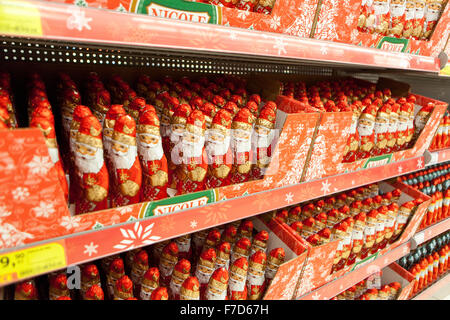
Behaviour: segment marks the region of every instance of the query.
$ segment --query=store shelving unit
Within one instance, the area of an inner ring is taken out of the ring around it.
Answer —
[[[450,149],[445,149],[429,151],[427,150],[424,155],[425,159],[426,166],[437,164],[448,161],[450,160]]]
[[[450,218],[448,218],[428,227],[415,233],[415,234],[411,240],[412,240],[412,249],[414,249],[421,244],[429,240],[450,229]]]
[[[141,15],[127,14],[89,8],[72,7],[50,2],[0,0],[0,15],[4,21],[0,23],[0,62],[46,63],[51,69],[52,64],[79,65],[90,65],[106,67],[153,67],[192,72],[244,74],[250,72],[296,74],[332,75],[334,70],[392,72],[401,71],[409,74],[438,75],[441,61],[437,58],[386,51],[326,41],[206,24],[196,24]],[[354,172],[346,173],[226,200],[222,200],[203,206],[154,217],[145,218],[38,242],[24,246],[0,251],[0,256],[7,255],[11,258],[17,253],[56,246],[58,250],[50,255],[45,267],[36,265],[34,273],[21,279],[49,272],[129,250],[131,245],[122,243],[123,234],[152,229],[151,237],[134,239],[131,247],[136,248],[255,215],[304,201],[331,194],[423,169],[425,164],[438,163],[450,160],[450,150],[441,150],[427,155]],[[408,253],[413,243],[406,242],[395,249],[361,266],[357,269],[305,295],[300,299],[329,299]],[[449,218],[434,227],[433,231],[422,230],[424,240],[449,229]],[[3,272],[0,276],[0,285],[5,285],[18,281]],[[175,231],[174,224],[187,226],[184,233]],[[252,209],[248,210],[248,203],[254,203]],[[52,258],[55,265],[51,267]]]

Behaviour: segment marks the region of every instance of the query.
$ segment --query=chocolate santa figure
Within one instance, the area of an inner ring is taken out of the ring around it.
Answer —
[[[133,298],[133,283],[131,280],[127,275],[124,275],[118,279],[115,284],[114,289],[114,300],[127,300],[125,299]]]
[[[141,300],[150,300],[151,295],[154,290],[159,286],[160,273],[158,268],[154,267],[152,267],[148,269],[147,270],[143,276],[141,282],[141,289],[140,294],[139,296]]]
[[[205,298],[208,300],[227,300],[227,292],[229,277],[227,269],[222,267],[215,270],[211,276],[206,291]]]
[[[414,122],[415,129],[413,137],[413,141],[415,141],[425,126],[434,108],[434,104],[432,103],[428,103],[427,105],[421,108],[415,117]]]
[[[233,155],[233,164],[230,176],[230,180],[231,184],[236,184],[245,182],[249,180],[251,172],[251,166],[253,159],[253,153],[251,149],[251,143],[252,127],[255,119],[250,110],[246,108],[241,108],[233,118],[232,125],[231,147]]]
[[[168,150],[164,150],[168,157],[169,186],[175,189],[177,186],[179,180],[183,181],[185,172],[182,170],[183,156],[183,147],[182,140],[184,133],[185,135],[187,119],[192,111],[191,107],[186,104],[181,104],[183,105],[178,105],[174,108],[174,112],[171,118],[170,133],[167,149]]]
[[[90,107],[92,108],[94,116],[96,116],[99,121],[102,125],[107,112],[111,104],[111,100],[109,92],[105,89],[104,88],[95,93],[95,100],[91,102]]]
[[[265,270],[267,261],[267,257],[265,252],[261,251],[257,251],[250,257],[249,262],[249,266],[248,271],[247,278],[248,300],[260,300],[264,291],[265,274]]]
[[[389,35],[399,38],[402,36],[405,25],[405,15],[406,5],[405,0],[390,0],[390,18]]]
[[[415,4],[414,0],[406,0],[405,7],[405,21],[403,30],[402,35],[402,37],[407,39],[411,37],[414,29],[415,6]]]
[[[252,221],[247,219],[248,220],[242,220],[239,226],[238,231],[238,236],[247,238],[251,241],[252,241],[253,235],[253,223]]]
[[[136,121],[134,122],[138,122],[139,117],[141,112],[146,106],[146,102],[144,98],[140,97],[136,97],[135,99],[131,101],[128,107],[128,114]]]
[[[273,248],[269,253],[267,257],[267,264],[265,272],[266,283],[266,287],[268,287],[275,276],[277,271],[281,264],[283,264],[285,260],[285,252],[283,248]]]
[[[236,260],[241,257],[246,257],[244,258],[248,259],[250,251],[251,246],[251,242],[248,238],[244,237],[241,237],[235,244],[232,251],[230,260],[232,264],[235,260]]]
[[[253,240],[252,245],[250,251],[250,255],[253,255],[256,251],[260,250],[264,252],[266,252],[267,246],[267,242],[269,238],[269,234],[267,231],[263,230],[262,230],[253,237]]]
[[[89,116],[82,119],[75,140],[75,163],[77,172],[79,176],[79,180],[81,193],[77,199],[75,210],[76,214],[94,211],[102,210],[107,208],[107,198],[109,186],[109,179],[107,170],[103,158],[103,149],[101,129],[102,129],[98,119],[93,116]]]
[[[136,125],[134,120],[128,115],[123,115],[118,117],[115,123],[112,138],[112,146],[111,144],[112,154],[111,158],[114,171],[114,183],[116,187],[112,190],[111,199],[111,203],[112,207],[117,207],[132,204],[139,202],[141,183],[142,185],[142,171],[137,152],[136,139]]]
[[[187,278],[186,278],[183,283],[180,289],[180,300],[199,300],[200,298],[200,284],[198,280],[195,276],[191,276]]]
[[[218,268],[223,267],[228,270],[230,257],[231,247],[230,243],[223,241],[221,243],[217,245],[217,256],[214,269]]]
[[[159,260],[160,280],[160,284],[163,286],[167,286],[169,285],[174,266],[175,266],[178,261],[178,254],[179,252],[176,243],[172,241],[167,244],[163,249]]]
[[[231,134],[231,124],[232,116],[226,109],[220,109],[213,118],[211,126],[208,132],[205,147],[208,159],[208,170],[206,180],[206,188],[210,189],[228,185],[230,183],[229,176],[232,166],[232,154],[230,146]]]
[[[82,299],[86,299],[86,294],[89,289],[90,288],[95,285],[101,287],[100,275],[97,266],[94,264],[88,264],[84,266],[83,265],[81,272],[81,289],[80,291]]]
[[[192,255],[191,238],[191,234],[186,234],[186,235],[179,237],[174,240],[176,243],[178,247],[179,251],[179,258],[187,259],[189,260],[190,259]]]
[[[143,181],[141,191],[141,201],[152,201],[162,199],[167,197],[168,176],[168,169],[167,160],[162,147],[162,140],[160,134],[160,128],[158,116],[154,113],[149,111],[141,114],[137,127],[137,141],[139,158],[141,163]]]
[[[94,284],[87,289],[84,295],[84,300],[104,300],[104,293],[102,288],[101,287],[101,286]]]
[[[357,153],[357,159],[361,159],[368,158],[374,146],[374,132],[375,118],[377,113],[377,109],[376,105],[372,104],[364,109],[359,119],[357,128],[360,139],[359,149]]]
[[[259,0],[255,11],[258,13],[266,14],[270,14],[274,5],[275,5],[275,0]]]
[[[137,295],[140,291],[140,285],[142,281],[142,279],[145,273],[148,269],[149,267],[148,254],[145,250],[141,250],[135,254],[134,257],[132,264],[131,271],[131,279],[135,285],[135,292]]]
[[[186,129],[182,139],[182,164],[177,169],[178,176],[177,189],[177,194],[182,194],[200,191],[205,189],[205,181],[208,165],[207,155],[204,147],[205,139],[205,119],[203,113],[198,110],[194,110],[187,119]]]
[[[230,267],[229,273],[228,294],[230,300],[247,300],[247,289],[246,284],[248,268],[248,261],[246,257],[242,257],[235,260]]]
[[[378,110],[377,115],[375,121],[374,129],[375,137],[375,143],[374,147],[372,151],[372,155],[381,155],[386,152],[387,144],[387,134],[389,126],[390,114],[390,104],[385,104]]]
[[[400,106],[399,113],[399,120],[397,134],[396,149],[398,150],[396,151],[401,150],[406,147],[406,140],[408,133],[409,111],[410,106],[409,103],[404,103]]]
[[[27,280],[19,283],[15,285],[14,294],[14,300],[37,300],[38,298],[38,292],[36,286],[35,281],[31,279],[32,280]]]
[[[182,259],[178,261],[173,270],[169,287],[170,289],[170,294],[171,299],[175,300],[179,300],[180,296],[180,289],[184,281],[189,277],[191,269],[191,264],[188,260],[184,259]]]
[[[113,176],[113,168],[111,163],[112,151],[111,147],[112,143],[112,137],[114,130],[114,126],[117,118],[122,115],[127,115],[122,105],[112,105],[109,109],[105,116],[103,124],[103,143],[104,155],[105,161],[111,177]]]
[[[374,0],[373,2],[374,14],[374,32],[379,34],[382,35],[386,35],[388,31],[390,19],[389,6],[389,0]]]
[[[111,299],[114,297],[114,293],[116,281],[124,275],[125,275],[124,264],[123,260],[120,258],[116,258],[109,264],[109,268],[106,279],[107,293],[109,298]]]
[[[343,161],[346,162],[352,162],[356,160],[356,153],[358,149],[359,141],[359,137],[357,129],[358,121],[358,120],[360,116],[360,111],[358,107],[354,105],[353,105],[349,107],[352,111],[352,120],[350,130],[350,134],[345,147],[344,150],[344,154]]]
[[[256,162],[253,166],[251,175],[253,179],[262,179],[270,163],[272,152],[272,141],[274,137],[274,131],[276,115],[273,109],[269,107],[264,107],[259,114],[259,115],[255,122],[254,131],[252,135],[252,140],[254,140],[254,154]]]
[[[210,249],[203,250],[199,258],[196,269],[195,275],[199,281],[200,285],[200,296],[203,301],[204,295],[210,278],[214,270],[215,263],[216,257],[216,251],[212,248],[208,248]]]
[[[426,0],[415,0],[415,10],[414,23],[414,27],[412,35],[414,39],[419,40],[422,34],[425,21]]]
[[[67,182],[62,163],[56,138],[56,135],[54,126],[48,119],[40,117],[41,116],[37,115],[32,118],[30,123],[30,127],[39,128],[44,135],[46,145],[55,171],[57,176],[66,201],[68,200],[68,196],[69,192]]]
[[[386,148],[386,153],[390,153],[394,151],[396,147],[397,138],[398,124],[399,120],[398,113],[400,109],[400,105],[396,103],[394,103],[391,107],[391,111],[389,115],[389,122],[388,131],[386,135],[387,139]]]
[[[236,240],[237,234],[237,229],[234,225],[230,224],[226,226],[221,236],[223,241],[230,243],[231,246],[233,247]]]
[[[211,228],[213,229],[210,229],[205,239],[205,241],[203,246],[203,250],[206,249],[211,248],[215,248],[219,245],[221,237],[221,235],[219,229],[215,228]]]
[[[49,299],[51,300],[55,300],[60,297],[63,296],[70,296],[70,291],[67,286],[67,277],[65,273],[61,272],[59,272],[49,277]]]
[[[421,35],[421,39],[425,40],[430,38],[431,35],[438,21],[443,5],[444,0],[427,0],[426,2],[426,6],[425,21],[423,31]]]

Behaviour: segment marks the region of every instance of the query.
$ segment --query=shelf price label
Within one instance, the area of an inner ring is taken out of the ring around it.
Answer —
[[[0,33],[3,34],[17,35],[32,36],[42,36],[42,27],[39,10],[32,4],[24,1],[18,1],[2,0],[0,3]]]
[[[6,254],[0,255],[0,285],[13,281],[34,276],[42,273],[46,273],[58,269],[63,268],[67,265],[64,247],[58,243],[50,243],[43,245],[34,247],[13,252]]]

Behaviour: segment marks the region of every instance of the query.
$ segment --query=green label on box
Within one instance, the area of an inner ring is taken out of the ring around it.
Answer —
[[[392,154],[385,154],[387,155],[383,155],[374,157],[368,159],[364,165],[363,168],[370,168],[385,165],[391,162]]]
[[[202,3],[183,0],[139,0],[135,8],[134,12],[149,15],[166,18],[182,20],[193,22],[197,22],[215,24],[220,24],[221,16],[219,7]]]
[[[382,38],[381,38],[376,47],[377,48],[382,49],[388,51],[401,52],[405,52],[408,46],[409,40],[407,39],[403,39],[391,37],[384,37]]]
[[[352,271],[357,269],[368,263],[373,262],[378,256],[379,252],[375,253],[376,254],[371,255],[355,264],[351,270]]]
[[[140,218],[148,217],[153,216],[158,216],[183,210],[197,207],[212,203],[216,201],[216,198],[214,190],[208,190],[174,197],[163,199],[158,201],[150,202],[144,205],[142,209],[141,208]]]

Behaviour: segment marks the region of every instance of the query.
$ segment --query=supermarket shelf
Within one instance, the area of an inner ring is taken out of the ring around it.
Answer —
[[[448,149],[444,149],[433,151],[426,150],[424,154],[425,162],[426,166],[428,166],[441,163],[443,162],[450,161],[450,148],[446,148]]]
[[[399,259],[409,253],[411,246],[410,241],[403,244],[381,256],[377,256],[375,260],[368,261],[357,269],[354,270],[333,281],[329,282],[299,298],[299,300],[328,300],[330,299],[371,275]]]
[[[35,1],[22,2],[7,0],[0,0],[0,12],[5,23],[0,24],[0,33],[12,37],[22,37],[71,42],[76,44],[89,43],[104,46],[114,46],[114,49],[135,47],[167,52],[172,51],[198,55],[230,58],[235,57],[241,60],[255,60],[290,63],[306,62],[310,64],[351,67],[368,69],[372,68],[415,71],[438,74],[441,62],[436,58],[382,50],[313,39],[208,24],[194,23],[135,14],[126,14],[92,8],[83,8],[54,3]]]
[[[450,230],[450,218],[448,218],[428,227],[420,231],[416,232],[412,239],[412,249],[414,249],[421,244],[437,236],[442,233],[447,231]]]
[[[334,176],[281,188],[266,191],[212,203],[208,205],[167,214],[114,225],[97,230],[92,230],[38,242],[18,248],[4,249],[0,254],[12,255],[26,248],[44,247],[57,242],[63,249],[65,264],[57,268],[49,267],[34,274],[27,275],[27,278],[60,269],[70,265],[76,265],[135,248],[141,247],[183,235],[259,214],[323,196],[354,188],[419,170],[424,168],[423,156],[402,161]],[[0,269],[0,286],[17,281],[14,277],[4,277]],[[177,226],[186,226],[181,234]]]
[[[433,295],[435,293],[445,286],[448,286],[450,282],[450,273],[446,273],[448,274],[443,277],[442,277],[433,284],[412,298],[412,300],[429,300]]]

